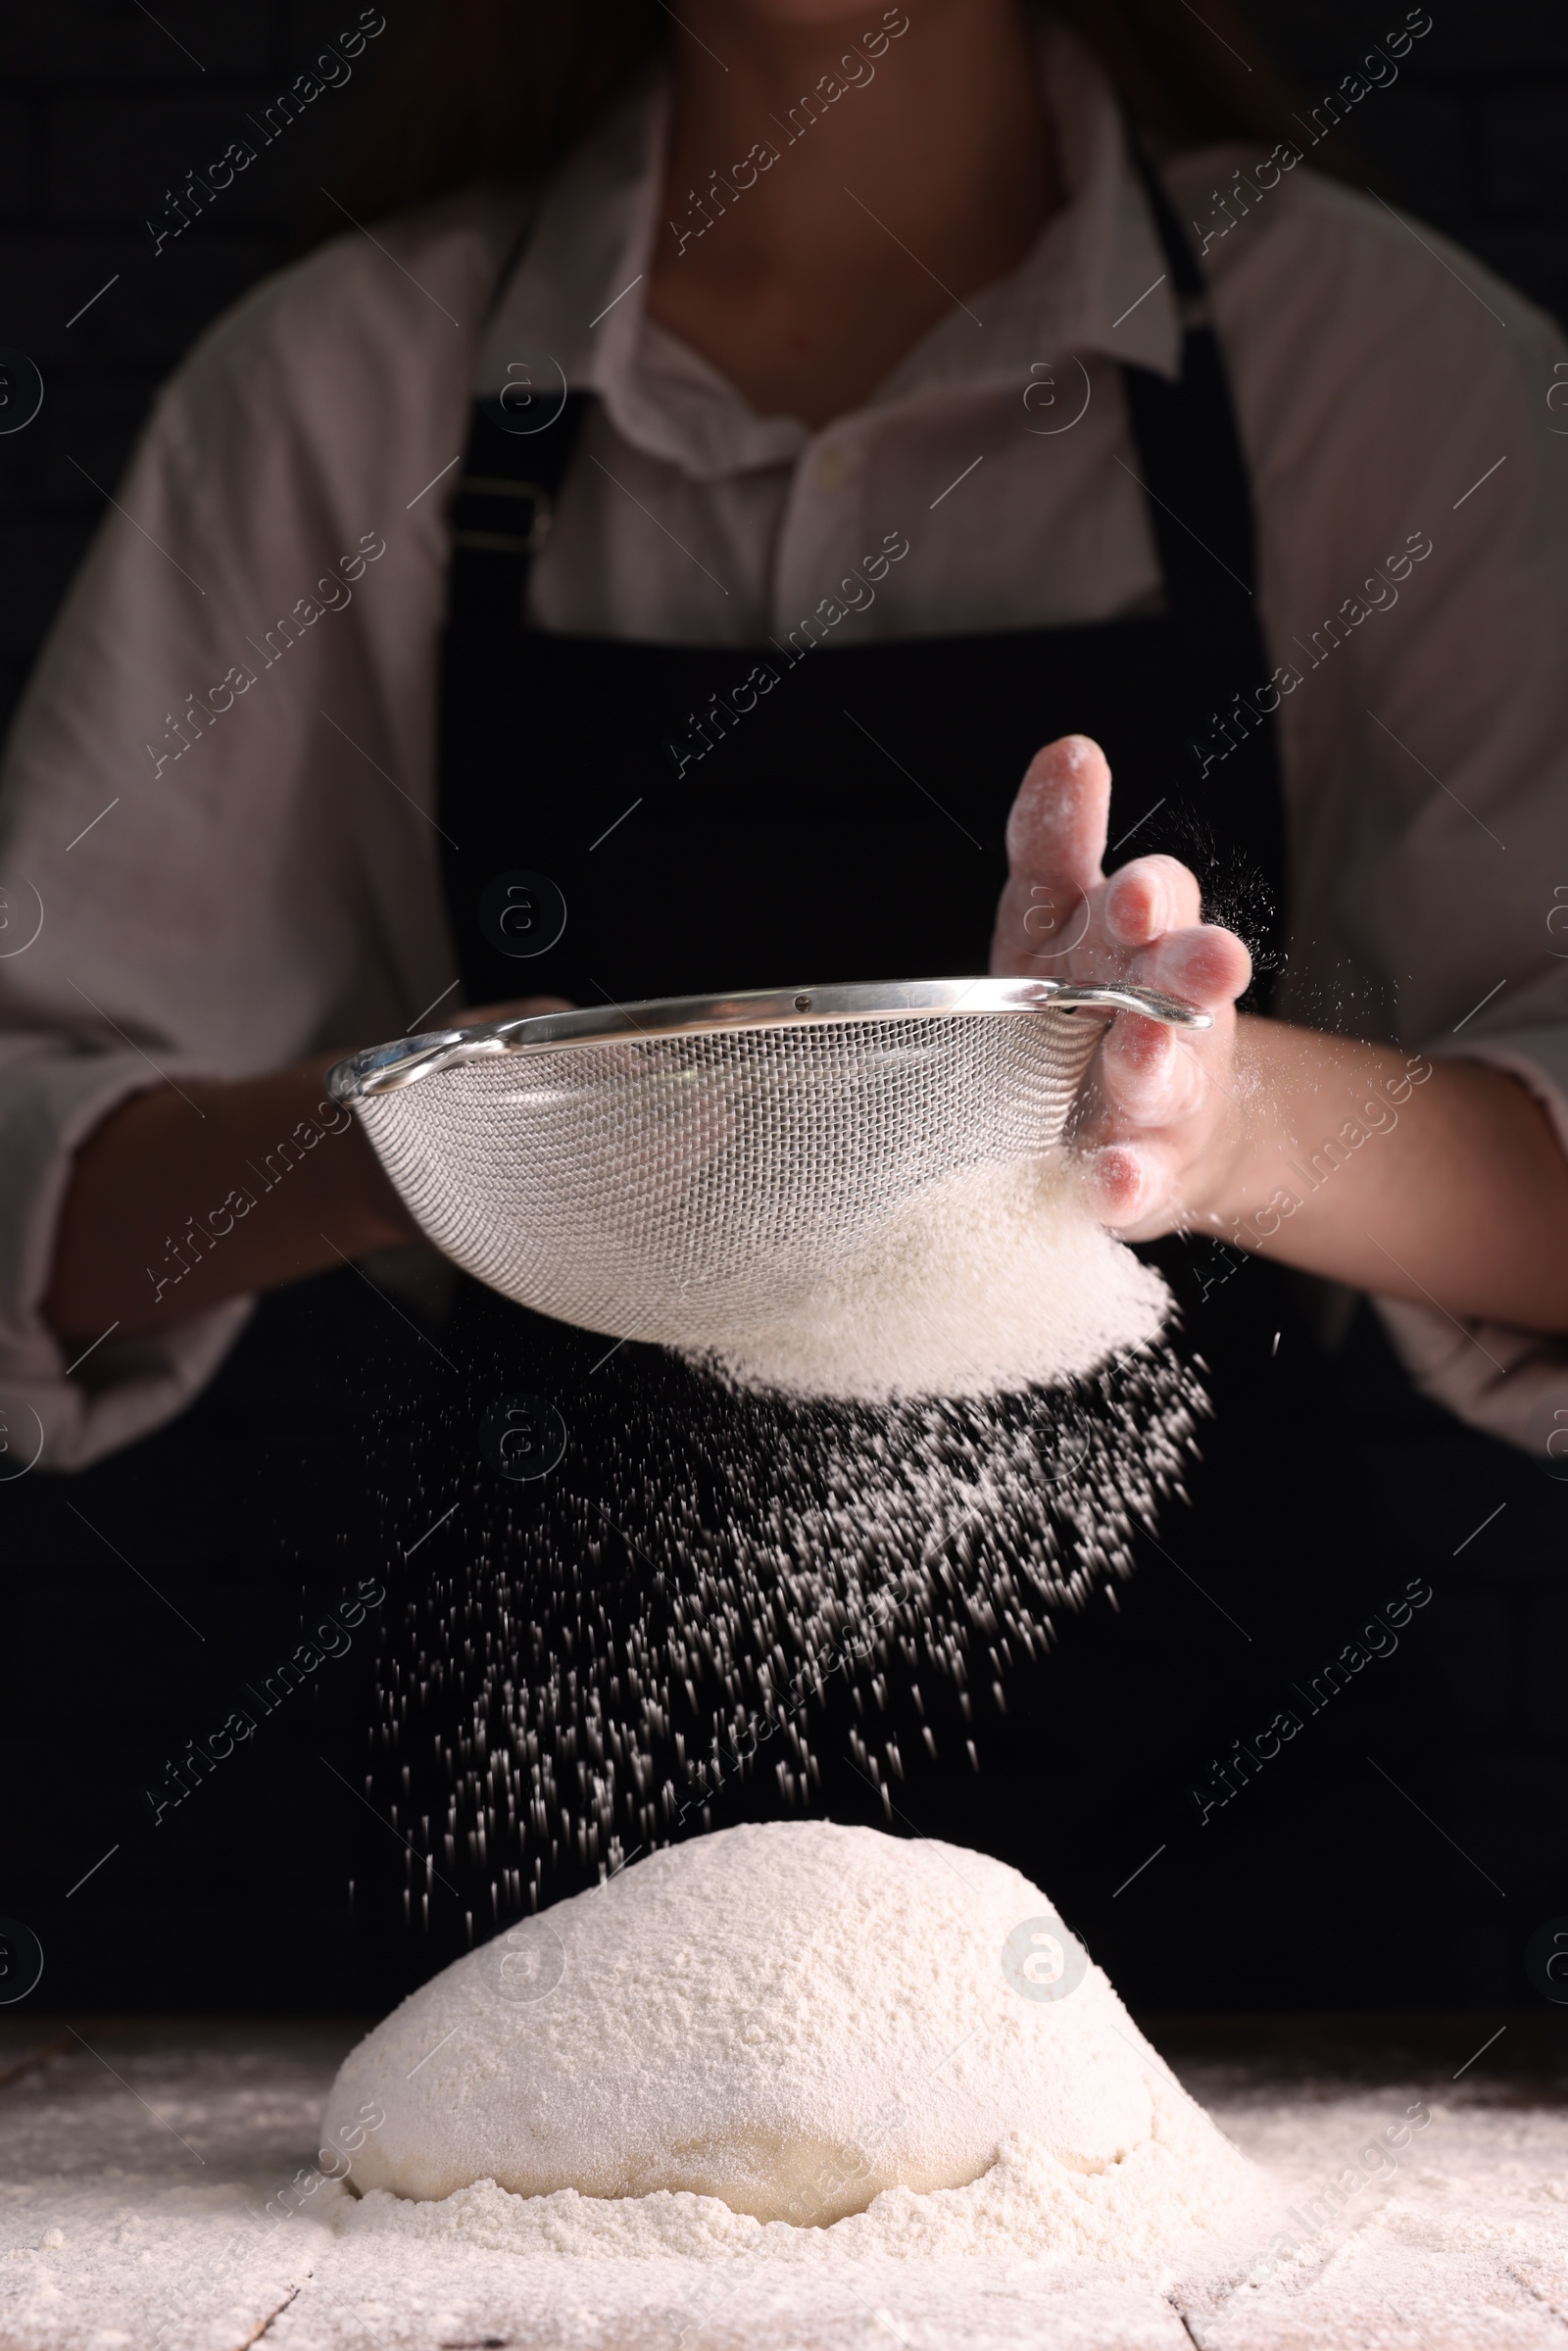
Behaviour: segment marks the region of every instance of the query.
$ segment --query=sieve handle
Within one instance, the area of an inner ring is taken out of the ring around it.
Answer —
[[[1212,1015],[1163,993],[1131,985],[1086,983],[1081,985],[1068,984],[1057,987],[1041,1009],[1095,1009],[1108,1012],[1131,1011],[1168,1026],[1201,1030],[1213,1027]]]

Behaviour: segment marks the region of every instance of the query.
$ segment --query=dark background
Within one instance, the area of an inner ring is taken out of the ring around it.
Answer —
[[[79,1479],[0,1485],[0,1786],[6,1790],[0,1907],[42,1936],[48,1969],[33,2005],[214,2009],[356,2007],[382,1990],[347,1891],[369,1839],[390,1836],[359,1803],[372,1644],[370,1626],[155,1833],[143,1794],[194,1734],[205,1738],[360,1575],[377,1573],[377,1544],[336,1474],[355,1434],[340,1350],[373,1349],[396,1408],[416,1413],[429,1347],[403,1307],[348,1272],[283,1301],[188,1420]],[[157,24],[130,0],[56,0],[19,12],[0,51],[0,343],[34,359],[47,384],[42,415],[0,448],[0,723],[9,713],[104,502],[121,472],[155,387],[205,325],[260,275],[282,263],[363,128],[367,98],[420,13],[387,0],[388,28],[358,62],[349,87],[326,93],[155,262],[144,220],[162,215],[164,191],[221,148],[360,12],[346,0],[159,0]],[[1494,1504],[1486,1449],[1455,1447],[1446,1476],[1445,1424],[1396,1400],[1372,1344],[1361,1370],[1391,1416],[1379,1521],[1345,1536],[1387,1560],[1389,1592],[1424,1573],[1439,1592],[1405,1650],[1372,1677],[1416,1677],[1442,1737],[1411,1763],[1430,1831],[1373,1790],[1367,1836],[1416,1850],[1433,1896],[1407,1958],[1379,1952],[1314,1980],[1325,2003],[1498,2007],[1533,2001],[1521,1960],[1526,1936],[1568,1902],[1560,1811],[1568,1745],[1568,1599],[1560,1536],[1568,1490],[1548,1483],[1455,1551]],[[1386,191],[1460,240],[1560,318],[1568,313],[1568,10],[1555,0],[1433,0],[1434,29],[1353,119],[1354,142]],[[1256,0],[1250,13],[1313,99],[1404,14],[1392,0],[1339,0],[1309,9]],[[318,1467],[317,1506],[278,1513],[279,1468]],[[1479,1887],[1450,1837],[1508,1887],[1505,1908]],[[1216,2004],[1250,2005],[1235,1965],[1216,1971]],[[1365,1691],[1367,1744],[1398,1719]],[[1248,1956],[1253,1999],[1272,1998],[1264,1951]],[[129,1530],[157,1525],[156,1554]],[[66,324],[116,271],[121,281]]]

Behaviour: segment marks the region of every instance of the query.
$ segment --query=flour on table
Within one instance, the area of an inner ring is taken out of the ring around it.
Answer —
[[[535,2253],[702,2258],[749,2251],[783,2260],[1023,2253],[1147,2260],[1195,2236],[1243,2233],[1267,2202],[1263,2180],[1178,2084],[1039,1890],[1011,1868],[959,1847],[819,1822],[739,1827],[662,1851],[469,1953],[406,2001],[345,2060],[326,2110],[323,2136],[373,2098],[387,2117],[354,2164],[365,2202],[339,2224],[440,2232]]]
[[[970,1166],[911,1196],[865,1250],[834,1269],[787,1315],[715,1350],[708,1359],[742,1385],[878,1402],[895,1396],[979,1396],[1066,1381],[1156,1337],[1171,1302],[1165,1284],[1095,1219],[1070,1161],[1059,1153],[1049,1158]]]

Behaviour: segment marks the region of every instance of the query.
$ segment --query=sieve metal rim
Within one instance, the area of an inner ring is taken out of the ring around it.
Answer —
[[[621,1005],[517,1017],[465,1028],[424,1033],[358,1052],[333,1065],[325,1078],[330,1099],[347,1103],[400,1090],[467,1063],[491,1058],[717,1033],[900,1018],[1006,1013],[1132,1011],[1169,1026],[1200,1030],[1213,1026],[1211,1015],[1169,996],[1135,985],[984,978],[815,986],[649,1000]]]

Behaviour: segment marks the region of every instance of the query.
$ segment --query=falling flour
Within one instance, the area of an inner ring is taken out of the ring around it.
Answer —
[[[893,1792],[911,1753],[943,1770],[978,1771],[988,1718],[1004,1710],[1006,1677],[1044,1663],[1057,1619],[1131,1574],[1137,1534],[1182,1487],[1205,1401],[1196,1364],[1182,1359],[1163,1329],[1172,1300],[1162,1280],[1098,1223],[1068,1155],[979,1165],[919,1192],[871,1247],[827,1275],[802,1308],[701,1359],[651,1346],[613,1346],[541,1318],[520,1318],[516,1358],[496,1355],[485,1388],[535,1392],[561,1410],[565,1451],[550,1476],[514,1488],[475,1462],[459,1414],[437,1440],[467,1471],[428,1482],[408,1515],[439,1530],[410,1581],[401,1634],[381,1659],[379,1739],[368,1788],[406,1843],[405,1919],[423,1932],[455,1901],[467,1942],[635,1853],[737,1812],[819,1810],[823,1733],[894,1818]]]
[[[880,1402],[898,1396],[976,1396],[1059,1382],[1091,1372],[1107,1359],[1154,1339],[1171,1302],[1164,1282],[1104,1229],[1093,1213],[1070,1159],[1060,1153],[1031,1161],[976,1164],[913,1194],[865,1250],[836,1268],[785,1317],[712,1351],[711,1361],[740,1384],[807,1396],[835,1396]]]
[[[355,2162],[365,2226],[385,2226],[391,2196],[437,2202],[398,2225],[525,2252],[595,2256],[755,2254],[787,2263],[1006,2252],[1147,2261],[1197,2237],[1240,2236],[1267,2211],[1267,2183],[1179,2085],[1038,1889],[1010,1868],[963,1848],[818,1822],[741,1827],[659,1853],[467,1954],[406,2001],[346,2059],[327,2105],[324,2136],[374,2101],[387,2118]]]
[[[561,1864],[586,1875],[698,1826],[757,1780],[754,1801],[814,1810],[822,1788],[815,1742],[826,1725],[893,1820],[892,1783],[905,1779],[906,1744],[945,1770],[974,1771],[1007,1675],[1040,1666],[1055,1641],[1054,1623],[1132,1572],[1136,1532],[1182,1484],[1204,1400],[1196,1373],[1159,1337],[1070,1384],[991,1397],[899,1399],[882,1406],[727,1386],[650,1348],[617,1380],[577,1378],[568,1449],[556,1475],[511,1495],[493,1476],[421,1497],[429,1518],[461,1509],[461,1555],[452,1569],[423,1553],[381,1665],[373,1780],[406,1851],[405,1917],[422,1931],[461,1872],[469,1936],[550,1901]]]

